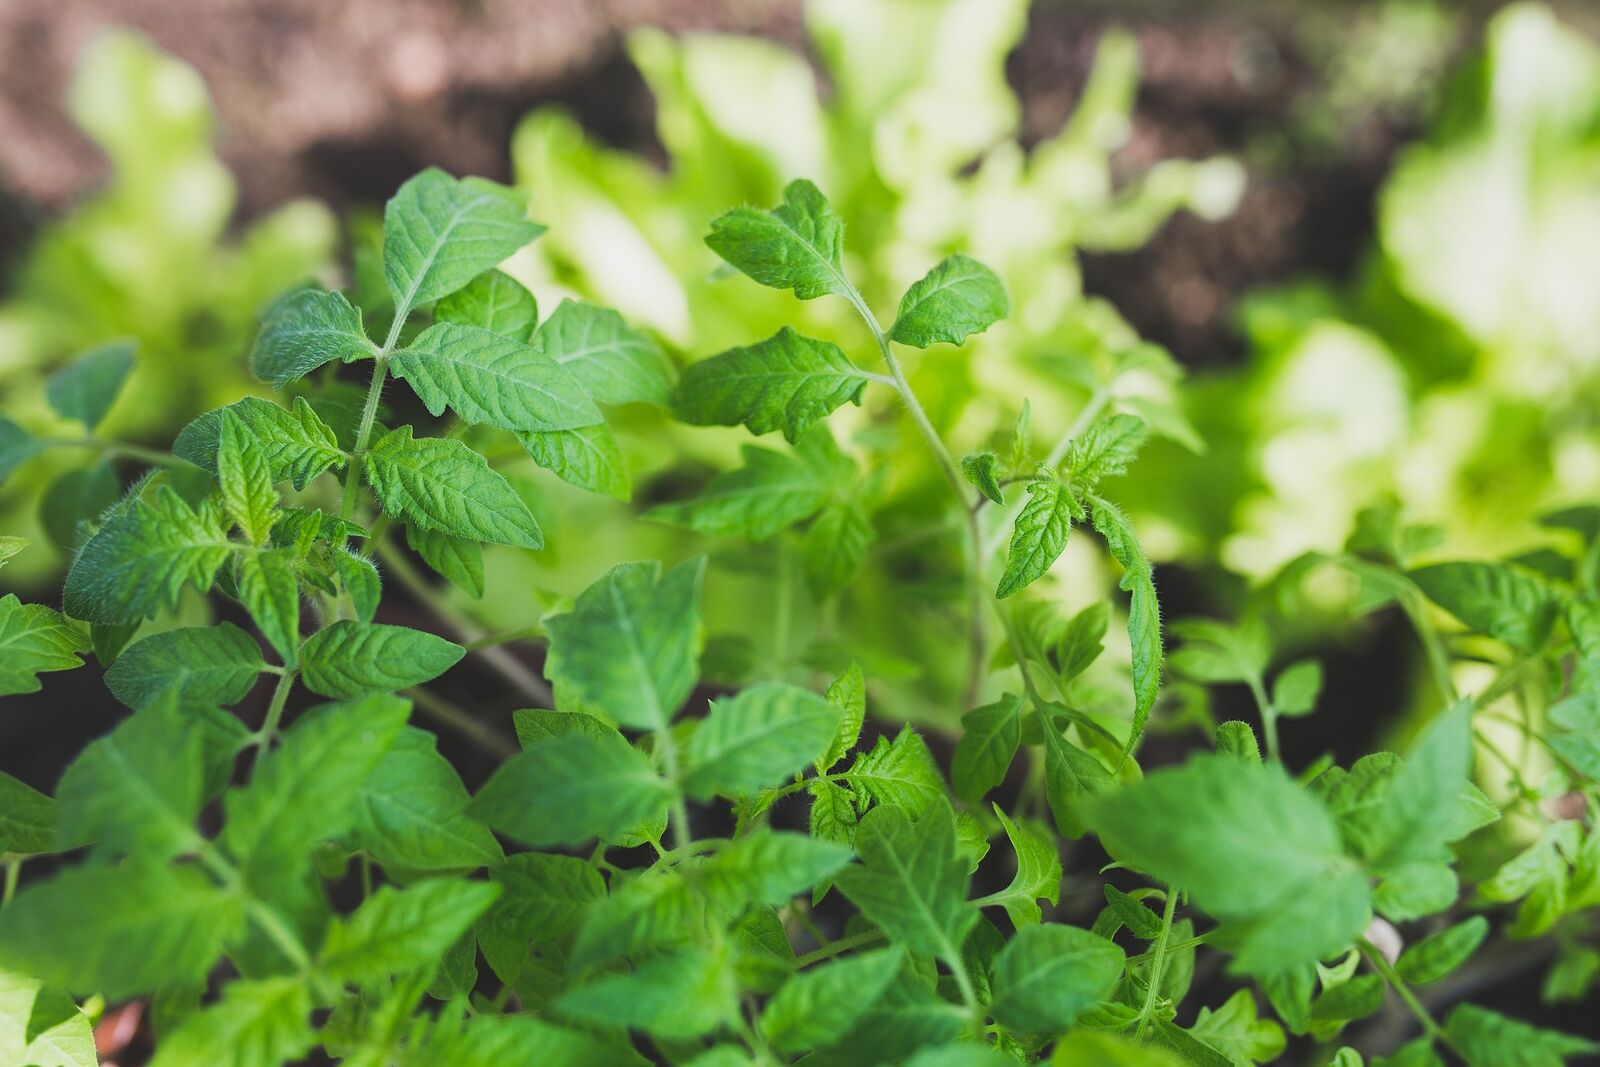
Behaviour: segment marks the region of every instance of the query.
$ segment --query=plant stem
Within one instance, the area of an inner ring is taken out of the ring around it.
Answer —
[[[1062,462],[1072,442],[1088,428],[1111,401],[1111,393],[1104,385],[1096,388],[1067,430],[1058,438],[1042,464],[1053,469]],[[996,528],[994,534],[984,546],[984,557],[991,556],[1005,544],[1007,531],[1021,504],[1013,504],[1008,509],[1008,513]]]
[[[1460,697],[1450,673],[1449,658],[1439,634],[1427,617],[1427,609],[1413,594],[1405,593],[1400,596],[1399,601],[1422,643],[1434,678],[1447,704],[1453,706]]]
[[[502,644],[545,638],[544,627],[536,625],[493,633],[477,639],[463,642],[463,646],[469,651],[478,651]]]
[[[681,786],[680,773],[680,763],[676,740],[673,734],[671,724],[667,724],[653,734],[665,776],[673,784],[673,795],[668,814],[668,822],[675,852],[687,854],[693,842],[692,826]]]
[[[111,456],[135,459],[157,466],[174,466],[184,462],[173,453],[124,442],[111,441],[90,435],[79,438],[47,438],[42,442],[48,446],[86,448]]]
[[[1277,722],[1277,710],[1265,691],[1264,683],[1260,676],[1252,676],[1248,681],[1260,715],[1269,759],[1274,763],[1281,763]]]
[[[385,345],[382,353],[374,357],[374,368],[348,464],[339,517],[349,522],[354,514],[357,492],[361,481],[362,461],[372,433],[384,383],[387,375],[388,355],[404,317],[397,315],[395,327],[391,329],[390,339]]]
[[[855,948],[876,944],[887,940],[887,935],[878,930],[870,930],[846,936],[799,957],[795,960],[795,968],[798,970]]]
[[[1428,1037],[1454,1050],[1447,1036],[1426,1007],[1380,951],[1364,938],[1357,943],[1360,951],[1374,969],[1397,994],[1418,1021]]]
[[[976,511],[972,505],[972,497],[957,464],[917,398],[876,317],[854,286],[847,282],[845,295],[870,330],[889,373],[889,379],[922,435],[958,502],[965,521],[967,546],[966,577],[968,604],[968,669],[963,701],[967,707],[974,703],[982,678],[985,655],[985,640],[981,613],[982,593],[982,539]]]
[[[464,709],[420,687],[405,689],[405,694],[419,708],[435,720],[475,743],[486,752],[503,759],[515,755],[518,751],[518,747]]]
[[[485,643],[486,630],[452,607],[438,595],[404,555],[384,538],[373,542],[374,551],[383,562],[388,572],[416,600],[435,614],[465,646],[531,700],[543,706],[550,706],[553,697],[549,686],[497,643]]]
[[[275,686],[263,724],[254,736],[256,751],[253,758],[252,771],[259,767],[262,758],[273,742],[297,674],[295,669],[286,669]]]
[[[3,893],[0,893],[0,909],[7,907],[15,895],[19,880],[22,861],[20,857],[11,856],[5,860],[4,883]]]
[[[1140,1013],[1135,1031],[1135,1041],[1142,1040],[1155,1006],[1168,947],[1168,942],[1173,923],[1178,893],[1173,887],[1167,886],[1160,931],[1151,951],[1146,998]]]

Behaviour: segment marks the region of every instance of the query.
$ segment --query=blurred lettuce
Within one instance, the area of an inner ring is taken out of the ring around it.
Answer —
[[[1128,181],[1113,173],[1112,156],[1127,138],[1138,78],[1138,46],[1123,32],[1107,32],[1076,110],[1060,131],[1029,149],[1017,141],[1020,106],[1005,77],[1005,58],[1026,28],[1025,0],[811,0],[805,23],[822,71],[782,44],[746,37],[635,31],[628,50],[655,97],[657,129],[667,166],[599,144],[559,109],[537,110],[518,129],[512,147],[518,181],[531,192],[533,216],[552,222],[551,232],[507,268],[539,292],[590,298],[657,332],[689,362],[789,325],[855,352],[866,367],[871,342],[842,301],[804,301],[729,279],[701,240],[712,218],[740,203],[766,205],[792,177],[814,179],[847,222],[847,268],[872,306],[885,311],[936,260],[957,249],[981,259],[1003,277],[1014,308],[1009,319],[958,351],[941,347],[914,358],[910,376],[932,417],[959,452],[1006,446],[1025,402],[1040,456],[1087,406],[1111,405],[1141,414],[1155,431],[1195,449],[1199,440],[1178,409],[1177,368],[1163,350],[1144,342],[1109,304],[1083,294],[1078,252],[1136,248],[1177,210],[1217,217],[1232,210],[1242,190],[1243,170],[1231,160],[1169,160]],[[874,518],[882,547],[845,595],[847,606],[801,605],[844,648],[854,627],[902,635],[901,662],[875,665],[877,676],[927,671],[924,696],[949,695],[955,613],[916,611],[960,579],[955,531],[937,526],[946,491],[925,451],[886,397],[831,420],[886,475]],[[776,650],[784,635],[751,623],[751,604],[770,602],[776,568],[786,565],[782,547],[723,555],[709,582],[711,622],[748,636],[758,662],[801,654],[831,665],[829,649]],[[684,480],[705,474],[661,466],[685,454],[712,470],[734,466],[743,433],[653,424],[625,445],[649,495],[683,495]],[[571,592],[599,573],[620,550],[601,536],[550,537],[551,552],[518,562],[531,582]],[[618,529],[604,518],[615,505],[552,486],[552,523],[592,532]],[[1097,551],[1070,552],[1052,596],[1088,601],[1107,574]],[[949,570],[928,575],[900,568],[893,545],[932,538],[949,542]],[[681,554],[705,542],[645,524],[627,536]],[[511,618],[521,605],[491,595],[485,609]]]
[[[196,71],[133,33],[104,33],[83,51],[67,102],[71,117],[106,154],[111,176],[102,189],[43,230],[15,272],[10,294],[0,305],[0,402],[6,412],[38,432],[52,432],[41,393],[45,374],[82,350],[113,338],[138,341],[139,359],[128,393],[111,414],[106,432],[123,438],[164,437],[200,411],[235,398],[248,387],[245,360],[259,309],[288,286],[320,271],[329,263],[339,232],[329,210],[313,201],[292,202],[230,234],[236,199],[236,183],[214,151],[215,119],[206,88]],[[36,500],[39,481],[60,469],[37,469],[7,485],[4,501]],[[0,527],[33,533],[34,516],[15,514],[15,504],[0,506]],[[48,555],[35,554],[36,566],[51,566]]]
[[[1540,5],[1525,4],[1506,8],[1489,23],[1484,46],[1446,86],[1429,136],[1402,152],[1378,199],[1377,241],[1357,282],[1346,289],[1310,282],[1249,296],[1238,316],[1254,350],[1247,367],[1192,382],[1189,408],[1214,451],[1203,463],[1168,450],[1164,477],[1144,478],[1133,488],[1147,500],[1164,500],[1193,535],[1185,550],[1198,562],[1217,555],[1231,569],[1260,578],[1306,550],[1334,550],[1348,537],[1359,509],[1393,493],[1410,517],[1444,527],[1452,553],[1497,555],[1524,547],[1537,536],[1531,519],[1543,510],[1600,495],[1600,406],[1600,86],[1600,51]]]

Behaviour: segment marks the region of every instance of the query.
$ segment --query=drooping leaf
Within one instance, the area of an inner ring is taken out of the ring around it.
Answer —
[[[536,847],[581,843],[596,836],[611,839],[633,830],[660,812],[673,792],[670,784],[655,773],[647,758],[614,732],[598,736],[575,734],[540,741],[502,765],[478,793],[467,812],[512,837]]]
[[[306,288],[288,294],[273,303],[264,315],[250,357],[250,369],[259,378],[278,386],[301,379],[314,370],[335,359],[346,361],[376,354],[377,348],[367,337],[363,327],[361,314],[342,293]]]
[[[146,499],[136,491],[113,509],[101,529],[83,546],[67,574],[63,595],[67,614],[91,623],[122,624],[137,622],[173,608],[186,583],[204,591],[210,587],[220,566],[237,547],[228,540],[226,525],[211,507],[192,508],[167,486],[160,486]]]
[[[629,327],[618,312],[565,299],[540,327],[533,343],[539,352],[566,368],[585,388],[593,401],[603,404],[649,403],[665,407],[671,398],[672,364],[650,336]]]
[[[0,595],[0,696],[36,692],[42,687],[36,675],[41,672],[71,669],[83,665],[78,654],[88,650],[90,644],[82,631],[53,609],[40,605],[22,603],[15,594]]]
[[[723,259],[765,287],[793,290],[800,299],[810,299],[829,294],[843,295],[850,291],[842,273],[843,223],[816,185],[803,179],[790,182],[783,191],[783,202],[770,212],[741,207],[716,218],[705,243]]]
[[[230,415],[238,420],[252,444],[265,454],[274,482],[288,479],[298,490],[322,472],[342,465],[348,460],[334,432],[303,397],[296,397],[289,410],[261,398],[247,397],[231,405],[199,416],[181,431],[174,443],[174,454],[205,469],[217,472],[223,419]]]
[[[672,405],[677,419],[696,425],[743,425],[757,435],[779,430],[794,443],[816,422],[845,403],[858,404],[869,380],[834,344],[805,337],[787,326],[769,338],[750,346],[735,348],[689,366],[680,380]]]
[[[302,647],[300,661],[302,676],[308,688],[329,697],[354,697],[369,693],[390,692],[429,681],[455,665],[465,654],[463,647],[423,631],[397,626],[339,620],[313,634]]]
[[[423,527],[408,526],[406,530],[407,545],[420,556],[427,565],[453,585],[475,598],[482,597],[484,590],[484,567],[481,547],[476,541],[453,536]]]
[[[663,575],[655,562],[618,565],[578,596],[570,612],[549,619],[550,646],[544,671],[561,693],[569,694],[582,707],[596,709],[619,722],[642,729],[660,729],[669,724],[690,693],[696,679],[701,638],[699,600],[704,561],[696,558]]]
[[[962,732],[951,763],[951,777],[957,796],[970,803],[975,802],[1004,779],[1021,741],[1021,720],[1022,698],[1007,693],[1000,700],[965,713],[962,717]]]
[[[1163,650],[1162,645],[1160,611],[1151,566],[1126,516],[1114,504],[1097,497],[1093,499],[1092,520],[1096,530],[1105,538],[1110,553],[1125,570],[1118,584],[1130,594],[1127,628],[1131,647],[1131,674],[1135,700],[1133,718],[1124,754],[1131,753],[1141,737],[1159,691]]]
[[[692,796],[705,798],[717,793],[739,796],[776,784],[811,764],[837,732],[841,714],[837,706],[809,691],[778,683],[766,683],[746,689],[733,698],[714,702],[708,715],[699,724],[687,745],[683,787]]]
[[[118,341],[96,348],[86,353],[53,374],[46,383],[46,398],[53,409],[62,417],[80,422],[91,435],[104,419],[117,398],[133,366],[136,344],[131,341]]]
[[[0,965],[32,975],[81,997],[100,992],[114,1001],[149,992],[169,982],[200,982],[218,959],[225,942],[237,934],[243,921],[243,899],[234,891],[222,888],[196,869],[132,861],[118,866],[85,866],[72,868],[23,889],[0,914]]]
[[[406,182],[386,205],[384,233],[384,275],[398,315],[402,316],[417,306],[451,294],[538,237],[544,228],[526,219],[524,209],[514,191],[479,180],[456,180],[437,168],[428,168]]]
[[[993,971],[994,997],[991,1007],[998,1022],[1024,1032],[1059,1033],[1073,1024],[1081,1013],[1109,994],[1124,969],[1124,952],[1118,945],[1085,930],[1056,923],[1021,927],[996,958]]]
[[[480,274],[462,288],[440,299],[433,310],[434,321],[477,327],[526,343],[531,339],[538,318],[536,298],[520,282],[499,270],[491,269]]]
[[[411,426],[402,426],[378,440],[364,457],[369,483],[387,513],[429,529],[461,538],[535,549],[543,547],[542,533],[529,508],[502,475],[490,468],[485,458],[458,440],[442,438],[413,439]]]
[[[1060,556],[1067,542],[1073,519],[1082,516],[1083,510],[1067,485],[1052,479],[1042,478],[1027,483],[1028,500],[1016,518],[1005,567],[995,595],[1001,599],[1011,596],[1042,576]]]
[[[959,345],[970,335],[981,332],[1010,313],[1009,301],[1004,285],[996,274],[985,265],[964,255],[956,254],[942,260],[904,294],[888,337],[897,342],[922,348],[941,342]]]
[[[389,360],[394,374],[409,383],[432,415],[440,415],[448,408],[465,421],[516,431],[550,431],[574,429],[599,423],[603,417],[580,382],[567,369],[524,343],[480,327],[441,323],[424,331]]]

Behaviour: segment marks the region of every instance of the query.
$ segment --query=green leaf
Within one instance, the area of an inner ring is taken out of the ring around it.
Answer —
[[[1058,830],[1069,838],[1080,838],[1087,829],[1083,813],[1084,806],[1093,798],[1111,789],[1111,777],[1099,759],[1068,741],[1062,734],[1060,729],[1045,716],[1045,725],[1042,731],[1045,753],[1045,778],[1046,796]]]
[[[606,887],[597,868],[577,857],[529,852],[514,854],[490,871],[490,877],[503,891],[477,925],[484,958],[502,981],[515,981],[528,955],[530,942],[554,940],[574,930],[592,905],[606,896]]]
[[[1323,683],[1323,673],[1321,664],[1313,658],[1296,662],[1283,669],[1274,680],[1272,692],[1272,705],[1278,715],[1293,717],[1309,714],[1313,711]]]
[[[952,966],[961,966],[960,946],[979,918],[978,910],[966,900],[967,866],[958,854],[955,817],[947,801],[933,803],[915,820],[897,807],[881,806],[868,813],[858,827],[854,844],[863,864],[844,868],[833,877],[836,885],[861,911],[863,916],[910,950],[940,957]]]
[[[907,723],[893,740],[880,736],[871,750],[860,753],[846,773],[846,779],[857,793],[864,809],[868,800],[879,805],[897,808],[915,817],[945,795],[945,786],[937,765],[923,738]]]
[[[383,885],[347,919],[331,924],[319,956],[319,968],[333,978],[364,986],[373,986],[397,974],[436,968],[442,955],[489,907],[501,891],[495,883],[437,879],[419,882],[404,889]]]
[[[1366,881],[1344,856],[1339,832],[1328,809],[1275,765],[1257,766],[1224,756],[1201,755],[1180,768],[1155,772],[1143,781],[1089,802],[1087,819],[1111,854],[1169,885],[1188,891],[1196,904],[1218,918],[1235,921],[1248,927],[1235,955],[1237,966],[1254,974],[1312,961],[1348,947],[1369,921]]]
[[[908,963],[863,1017],[843,1036],[826,1050],[830,1062],[838,1061],[858,1067],[903,1061],[919,1048],[955,1041],[968,1027],[971,1019],[962,1009],[939,994],[931,977],[917,971]]]
[[[358,701],[322,705],[302,716],[282,737],[282,743],[263,757],[246,787],[228,791],[225,801],[226,822],[219,841],[243,867],[248,884],[265,877],[281,878],[308,865],[312,845],[342,835],[357,817],[356,802],[364,785],[405,724],[410,708],[407,702],[388,696],[374,696]]]
[[[133,366],[136,344],[131,341],[118,341],[91,350],[51,375],[46,384],[46,397],[51,407],[62,417],[80,422],[91,435],[98,427],[115,402]]]
[[[1172,656],[1173,668],[1194,681],[1214,684],[1247,683],[1260,678],[1265,673],[1271,654],[1270,638],[1263,626],[1255,620],[1235,626],[1207,619],[1183,619],[1172,623],[1171,632],[1185,643]]]
[[[802,179],[788,183],[783,192],[783,203],[769,212],[740,207],[716,219],[705,241],[720,257],[765,287],[792,290],[802,300],[833,294],[844,295],[852,291],[843,275],[842,258],[844,224],[815,184]]]
[[[1537,1027],[1471,1004],[1457,1004],[1446,1020],[1444,1030],[1450,1046],[1458,1051],[1470,1067],[1562,1067],[1567,1057],[1592,1054],[1600,1048],[1594,1041],[1557,1031]]]
[[[502,848],[485,825],[465,813],[471,799],[453,766],[436,751],[434,736],[424,731],[408,727],[401,732],[360,789],[350,842],[392,871],[430,871],[467,869],[498,864],[504,859]]]
[[[229,981],[218,1002],[185,1018],[170,1034],[163,1035],[149,1067],[274,1067],[299,1060],[315,1043],[311,1021],[312,999],[305,981],[297,976]]]
[[[201,734],[172,701],[161,701],[142,710],[120,723],[113,732],[87,745],[62,776],[57,793],[59,844],[71,846],[93,842],[105,854],[135,853],[144,861],[159,861],[196,848],[202,842],[194,826],[206,796]]]
[[[610,895],[595,903],[588,911],[572,945],[569,963],[573,970],[584,970],[630,956],[638,960],[657,950],[689,943],[695,930],[703,929],[707,914],[702,894],[692,890],[682,871],[657,869],[630,879],[618,881]]]
[[[94,523],[121,496],[121,484],[109,460],[101,460],[88,467],[65,472],[53,481],[46,490],[40,502],[40,519],[51,540],[68,553],[76,548],[80,538],[80,527],[86,523]]]
[[[1200,1008],[1190,1032],[1207,1045],[1221,1052],[1234,1064],[1266,1063],[1275,1060],[1285,1051],[1286,1039],[1281,1027],[1273,1021],[1259,1018],[1255,998],[1249,989],[1242,989],[1234,992],[1220,1009],[1213,1011],[1207,1007]]]
[[[250,369],[258,377],[277,386],[283,386],[334,360],[351,361],[376,354],[377,348],[366,336],[360,311],[341,293],[305,288],[288,294],[273,303],[264,315],[250,357]]]
[[[451,294],[538,237],[544,228],[527,220],[517,193],[481,180],[458,181],[437,168],[428,168],[406,182],[386,205],[384,239],[384,275],[399,318],[417,306]]]
[[[71,997],[59,990],[46,987],[34,979],[0,970],[0,1062],[38,1067],[98,1067],[92,1022]]]
[[[1083,509],[1066,485],[1051,479],[1037,479],[1027,484],[1028,499],[1016,518],[1004,570],[995,595],[1001,599],[1011,596],[1045,574],[1065,549],[1073,518],[1083,516]]]
[[[266,541],[274,521],[274,512],[279,500],[264,450],[257,448],[237,416],[224,408],[220,430],[217,457],[217,471],[224,514],[257,546]]]
[[[604,404],[647,403],[665,407],[671,399],[673,365],[650,335],[630,328],[617,312],[565,299],[534,336],[534,348],[565,368],[584,386],[592,400]]]
[[[289,549],[271,549],[243,555],[238,559],[237,586],[239,598],[260,630],[289,666],[295,666],[300,638],[300,592],[294,568],[293,552]],[[344,692],[327,695],[349,695]]]
[[[520,282],[501,271],[492,269],[480,274],[462,288],[440,299],[433,310],[434,321],[477,327],[526,343],[531,339],[538,318],[536,298]]]
[[[301,648],[301,673],[307,687],[320,694],[333,697],[354,697],[373,692],[391,692],[426,682],[451,669],[465,654],[463,647],[431,634],[407,627],[339,620],[311,635]]]
[[[558,1011],[580,1021],[639,1029],[664,1039],[690,1039],[714,1031],[737,1011],[737,987],[732,973],[720,957],[699,949],[688,949],[656,957],[640,965],[633,973],[607,976],[569,990],[556,999]]]
[[[55,800],[15,778],[0,771],[0,852],[24,855],[49,853],[55,849],[57,814]]]
[[[78,654],[90,648],[84,634],[57,611],[42,605],[23,604],[15,594],[0,595],[0,696],[36,692],[42,687],[36,676],[39,672],[73,669],[83,664]]]
[[[415,1063],[446,1065],[450,1067],[591,1067],[598,1064],[643,1067],[647,1062],[630,1048],[579,1031],[557,1026],[526,1014],[510,1015],[477,1014],[467,1019],[460,1031],[431,1035],[416,1054]]]
[[[1042,912],[1037,902],[1042,899],[1054,904],[1059,903],[1062,881],[1062,865],[1053,839],[1036,833],[1027,826],[1016,823],[997,805],[992,806],[1016,855],[1016,872],[1010,884],[996,896],[996,902],[1004,907],[1016,928],[1041,922]]]
[[[605,424],[597,424],[572,430],[518,433],[516,438],[537,464],[572,485],[621,500],[630,499],[632,492],[632,480],[616,437]]]
[[[846,1034],[872,1008],[898,974],[904,960],[904,950],[896,946],[857,955],[803,971],[788,979],[768,1002],[760,1017],[760,1029],[773,1047],[784,1053],[795,1053],[827,1046]]]
[[[1341,823],[1347,837],[1376,872],[1383,873],[1410,862],[1447,861],[1452,857],[1446,844],[1455,839],[1460,794],[1467,783],[1472,760],[1471,701],[1462,701],[1431,724],[1398,770],[1367,789],[1360,806],[1344,812]]]
[[[409,383],[432,415],[439,416],[448,408],[467,422],[517,431],[548,431],[573,429],[600,423],[603,417],[580,382],[563,367],[524,343],[478,327],[441,323],[427,329],[389,359],[395,375]]]
[[[959,463],[964,477],[994,503],[1004,506],[1005,500],[998,476],[998,456],[992,452],[965,455]]]
[[[997,702],[969,711],[962,716],[962,731],[951,762],[951,779],[958,797],[973,804],[1002,782],[1021,742],[1021,720],[1022,698],[1008,693]]]
[[[406,530],[407,545],[432,569],[452,584],[474,598],[481,598],[484,591],[484,566],[481,546],[475,541],[449,535],[425,528],[407,525]]]
[[[321,472],[346,464],[347,456],[339,447],[334,431],[325,424],[304,397],[296,397],[290,410],[262,399],[248,397],[229,406],[201,415],[186,426],[175,439],[173,451],[177,456],[213,472],[217,472],[223,420],[230,415],[238,420],[255,448],[264,454],[274,483],[287,479],[299,490]]]
[[[1119,946],[1088,931],[1064,925],[1048,924],[1021,927],[996,958],[993,970],[994,993],[991,1008],[997,1022],[1018,1031],[1055,1034],[1067,1029],[1084,1011],[1108,995],[1123,972],[1125,954]]]
[[[783,905],[839,870],[852,858],[849,846],[798,833],[783,832],[762,828],[746,834],[703,863],[694,874],[697,883],[710,899],[731,915],[752,904]]]
[[[364,623],[372,623],[382,594],[382,580],[375,563],[369,556],[357,553],[345,548],[335,548],[331,553],[332,561],[341,586],[349,596],[358,620]]]
[[[1124,474],[1147,439],[1147,427],[1141,419],[1127,414],[1114,414],[1098,421],[1072,442],[1062,465],[1072,481],[1091,487],[1103,480]]]
[[[655,773],[647,758],[614,732],[598,736],[575,734],[541,741],[500,766],[473,800],[468,813],[508,835],[535,847],[581,843],[595,837],[612,839],[630,831],[658,814],[673,793],[671,785]]]
[[[1108,501],[1095,497],[1092,502],[1092,522],[1105,539],[1112,555],[1125,570],[1118,585],[1130,593],[1127,627],[1131,648],[1131,673],[1135,705],[1125,756],[1131,754],[1142,735],[1160,688],[1161,663],[1163,655],[1159,604],[1150,564],[1126,516]]]
[[[1119,1037],[1115,1034],[1086,1029],[1077,1029],[1057,1043],[1050,1062],[1058,1067],[1185,1067],[1185,1061],[1165,1050],[1137,1044],[1130,1038]]]
[[[1394,922],[1406,922],[1444,911],[1455,903],[1459,894],[1459,882],[1454,870],[1444,862],[1411,862],[1397,866],[1381,881],[1373,894],[1373,903],[1376,910]]]
[[[683,374],[673,399],[674,416],[693,425],[745,425],[753,434],[765,434],[779,429],[790,442],[797,441],[813,424],[847,402],[858,405],[869,379],[834,344],[805,337],[786,326],[769,338],[751,346],[735,348],[690,366]]]
[[[87,866],[69,869],[23,889],[0,914],[0,963],[82,997],[97,992],[118,1002],[174,982],[200,983],[218,959],[224,944],[241,931],[244,905],[238,893],[220,888],[196,869],[134,862],[113,867]]]
[[[442,438],[413,439],[411,426],[403,426],[383,436],[364,457],[369,484],[386,512],[420,526],[462,538],[536,549],[543,547],[542,533],[529,508],[508,482],[479,454],[458,440]]]
[[[970,335],[980,333],[1009,314],[1010,307],[1005,287],[997,275],[985,265],[964,255],[956,254],[942,260],[904,294],[888,337],[895,341],[923,349],[939,341],[959,345]]]
[[[1440,563],[1410,572],[1409,576],[1431,600],[1475,632],[1498,639],[1522,651],[1533,651],[1545,642],[1560,606],[1551,589],[1535,575],[1506,565],[1477,562]]]
[[[819,511],[837,491],[842,481],[854,475],[854,467],[847,459],[840,463],[830,437],[822,444],[829,431],[819,426],[803,439],[792,455],[748,444],[741,448],[744,467],[718,475],[696,499],[681,503],[660,505],[647,511],[646,517],[714,535],[738,535],[761,542],[785,527],[800,522]]]
[[[1395,962],[1396,971],[1409,983],[1416,985],[1428,984],[1446,977],[1467,961],[1483,943],[1489,932],[1489,922],[1484,916],[1476,915],[1430,934],[1420,941],[1406,948]]]
[[[1218,725],[1215,734],[1215,745],[1218,753],[1242,760],[1253,764],[1259,764],[1262,760],[1259,744],[1253,729],[1249,724],[1241,721],[1228,721]]]
[[[1384,996],[1384,978],[1375,974],[1362,974],[1327,988],[1313,1003],[1310,1017],[1313,1024],[1342,1023],[1370,1016],[1382,1007]]]
[[[167,486],[159,486],[148,500],[139,496],[137,489],[111,512],[98,532],[83,546],[68,572],[63,592],[66,614],[93,623],[127,625],[173,609],[185,583],[208,591],[219,568],[237,547],[228,539],[226,525],[208,504],[194,510]]]
[[[835,502],[826,505],[807,529],[803,545],[803,557],[808,587],[818,599],[823,599],[844,588],[859,569],[871,545],[874,533],[870,519],[855,504]]]
[[[686,749],[683,789],[701,800],[719,793],[736,797],[776,784],[810,765],[836,735],[841,715],[837,706],[809,691],[779,683],[765,683],[747,689],[730,699],[713,702],[709,713],[697,726]]]
[[[544,671],[560,693],[568,695],[584,708],[598,710],[616,721],[639,729],[658,730],[669,724],[692,690],[697,677],[701,632],[699,598],[705,560],[698,558],[676,567],[663,577],[656,562],[622,564],[609,571],[577,597],[571,611],[546,621],[551,640]]]
[[[1162,926],[1161,919],[1150,908],[1137,898],[1107,883],[1102,888],[1110,910],[1118,921],[1140,940],[1153,941],[1159,937]]]
[[[840,761],[858,743],[866,712],[866,695],[864,674],[859,664],[852,662],[846,670],[830,684],[824,695],[826,700],[840,710],[838,728],[823,754],[815,763],[818,771],[824,773]]]
[[[44,449],[44,444],[10,419],[0,416],[0,485],[21,464]]]

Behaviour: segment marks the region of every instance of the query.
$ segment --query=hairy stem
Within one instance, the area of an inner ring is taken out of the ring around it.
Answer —
[[[870,930],[846,936],[822,946],[811,952],[796,958],[795,969],[801,969],[852,949],[876,944],[887,940],[887,935],[880,930]]]
[[[1160,931],[1149,955],[1150,966],[1146,997],[1138,1018],[1135,1034],[1135,1041],[1142,1040],[1158,996],[1170,934],[1173,924],[1178,893],[1173,887],[1167,886]]]
[[[1247,680],[1257,706],[1262,723],[1268,757],[1272,763],[1281,763],[1279,740],[1277,725],[1278,714],[1274,704],[1267,695],[1262,678],[1256,675]]]
[[[261,727],[254,736],[255,752],[252,765],[252,773],[258,768],[263,757],[274,741],[291,690],[298,672],[293,669],[286,669],[280,676],[273,691],[266,715]]]
[[[354,513],[357,493],[361,480],[362,462],[375,424],[377,411],[387,373],[387,358],[402,317],[397,316],[395,329],[391,329],[391,339],[385,345],[383,352],[374,358],[374,368],[347,468],[346,478],[340,506],[340,518],[349,521]]]
[[[1431,1013],[1415,994],[1382,953],[1364,938],[1357,943],[1361,952],[1375,970],[1396,993],[1417,1020],[1428,1037],[1454,1050],[1448,1038]]]

